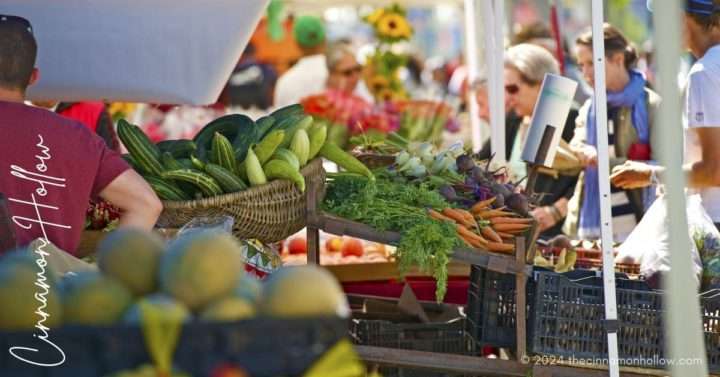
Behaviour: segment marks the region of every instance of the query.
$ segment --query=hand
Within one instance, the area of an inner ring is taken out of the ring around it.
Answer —
[[[634,161],[627,161],[622,165],[616,166],[613,170],[610,179],[612,184],[617,187],[624,189],[633,189],[644,188],[650,186],[652,174],[654,167],[646,164]]]
[[[551,213],[549,209],[545,207],[538,207],[531,212],[532,216],[538,221],[538,225],[541,233],[542,232],[554,226],[556,222]]]
[[[573,150],[576,156],[580,161],[583,167],[593,166],[597,166],[597,155],[598,157],[597,149],[592,146],[586,145],[580,148],[576,148]]]

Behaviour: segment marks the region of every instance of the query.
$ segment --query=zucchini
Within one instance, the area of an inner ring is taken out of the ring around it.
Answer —
[[[287,118],[282,121],[280,121],[277,125],[273,127],[273,130],[281,129],[285,131],[285,137],[282,143],[281,142],[281,147],[286,148],[289,146],[296,131],[302,126],[306,124],[308,119],[312,119],[312,117],[303,115],[298,115]]]
[[[260,118],[255,121],[258,129],[257,134],[259,139],[263,139],[269,134],[271,129],[276,121],[274,117],[270,115],[268,115]]]
[[[326,159],[335,163],[347,171],[353,173],[366,176],[372,180],[376,179],[375,178],[372,172],[361,162],[353,156],[343,150],[335,144],[327,141],[320,150],[319,154]]]
[[[305,178],[296,170],[286,162],[281,160],[270,160],[264,168],[264,172],[267,177],[273,179],[287,179],[294,183],[301,192],[305,192]]]
[[[167,179],[190,183],[196,186],[202,193],[206,197],[218,196],[223,194],[223,190],[215,180],[210,176],[202,172],[186,169],[182,169],[180,170],[174,170],[165,172],[162,174],[162,178]]]
[[[143,178],[145,179],[161,200],[180,201],[191,200],[191,196],[184,192],[177,186],[172,183],[156,177],[152,176],[144,176]]]
[[[132,157],[130,154],[123,154],[121,157],[136,171],[142,175],[143,175],[147,174],[137,163]]]
[[[258,186],[267,183],[267,179],[260,163],[252,149],[248,151],[247,156],[245,163],[246,173],[251,186]]]
[[[301,167],[306,165],[308,160],[310,149],[310,142],[309,137],[307,133],[304,129],[300,128],[296,132],[292,139],[290,149],[298,158]]]
[[[316,125],[310,129],[309,134],[309,139],[310,143],[308,160],[312,160],[319,152],[322,147],[325,143],[327,139],[327,125]]]
[[[181,158],[177,160],[184,169],[191,169],[195,168],[190,158]]]
[[[261,164],[266,163],[270,159],[281,143],[284,139],[285,132],[282,130],[276,130],[267,135],[261,142],[254,146],[253,150]]]
[[[185,167],[176,160],[173,157],[171,153],[167,151],[162,153],[161,158],[161,162],[163,166],[166,170],[173,170],[184,169]]]
[[[199,171],[204,171],[205,167],[205,162],[200,159],[194,155],[191,155],[190,158],[192,164],[194,169],[201,170]]]
[[[235,174],[238,170],[234,150],[228,139],[220,133],[215,133],[212,144],[212,147],[210,157],[210,161],[218,165]]]
[[[235,140],[236,136],[241,133],[247,133],[250,129],[253,133],[255,129],[255,122],[250,118],[241,114],[230,114],[218,118],[205,125],[197,135],[193,139],[197,147],[197,156],[205,160],[211,148],[212,141],[215,133],[218,132],[222,134],[229,140]]]
[[[168,152],[176,159],[189,157],[193,153],[198,149],[194,141],[181,139],[179,140],[168,140],[162,141],[156,144],[161,152]]]
[[[225,193],[231,193],[241,191],[247,189],[247,185],[233,173],[221,166],[209,162],[205,167],[205,172],[218,182]]]
[[[130,124],[122,118],[118,122],[117,132],[119,137],[136,163],[141,167],[141,169],[151,175],[160,176],[164,170],[159,160],[160,156],[159,150],[146,136],[139,127]]]
[[[304,115],[304,109],[302,105],[298,104],[293,104],[278,109],[270,114],[277,122],[285,118],[295,115]]]
[[[271,159],[275,159],[282,160],[290,164],[294,169],[299,171],[300,167],[300,163],[298,158],[292,151],[283,148],[279,148],[275,153]]]

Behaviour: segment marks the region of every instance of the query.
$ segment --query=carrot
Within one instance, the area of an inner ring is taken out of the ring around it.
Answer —
[[[496,233],[503,239],[513,239],[515,236],[511,234],[503,232],[501,232],[497,231]]]
[[[481,230],[482,235],[488,239],[489,240],[495,242],[502,242],[502,239],[491,227],[487,226],[488,227],[483,227]]]
[[[459,234],[473,240],[480,242],[484,244],[488,242],[486,239],[479,235],[469,230],[465,227],[461,225],[457,225],[457,230],[458,234]]]
[[[526,230],[531,226],[528,224],[494,224],[493,226],[494,230],[504,232],[522,231]]]
[[[459,238],[464,241],[465,244],[470,247],[472,248],[476,247],[473,244],[473,240],[471,240],[467,238],[462,235],[459,234]]]
[[[446,208],[442,210],[442,214],[450,218],[459,224],[463,225],[467,227],[472,227],[473,225],[472,223],[468,222],[462,214],[451,208]]]
[[[490,219],[490,220],[492,224],[528,224],[532,223],[533,219],[531,218],[520,218],[498,217],[494,217]]]
[[[455,221],[452,219],[432,209],[429,209],[428,212],[431,218],[438,220],[445,221],[449,221],[454,223]]]
[[[471,212],[476,213],[481,211],[485,209],[494,203],[496,199],[496,197],[492,197],[492,198],[478,202],[471,207]]]
[[[515,213],[499,210],[487,210],[477,213],[477,214],[480,218],[488,220],[497,217],[504,217],[513,216],[514,214]]]
[[[457,208],[459,209],[455,209],[455,211],[462,215],[466,220],[472,224],[476,223],[475,222],[475,219],[473,214],[466,210]]]
[[[486,246],[489,251],[496,252],[509,253],[514,251],[515,250],[515,246],[510,244],[499,243],[495,242],[491,242],[486,245]]]

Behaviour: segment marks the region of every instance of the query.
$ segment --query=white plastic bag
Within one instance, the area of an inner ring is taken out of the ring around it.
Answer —
[[[616,263],[639,263],[641,276],[651,277],[658,272],[670,271],[669,227],[666,198],[661,195],[649,208],[641,221],[618,249],[618,254],[615,259]],[[703,208],[700,195],[691,195],[687,197],[686,206],[688,222],[689,239],[694,240],[694,235],[701,232],[713,235],[720,236],[712,221]],[[703,269],[703,265],[700,254],[695,242],[691,242],[690,251],[696,283],[700,285]]]

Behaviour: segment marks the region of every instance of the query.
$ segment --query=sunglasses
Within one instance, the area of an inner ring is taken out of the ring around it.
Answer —
[[[363,67],[361,66],[356,66],[351,68],[335,71],[339,74],[346,77],[350,77],[354,75],[359,74],[362,72]]]
[[[506,85],[505,88],[506,92],[511,95],[514,95],[518,93],[520,89],[518,85],[516,84],[508,84],[510,85]]]
[[[32,27],[30,23],[27,19],[17,16],[0,14],[0,23],[15,23],[26,29],[30,34],[34,34],[33,33]]]

